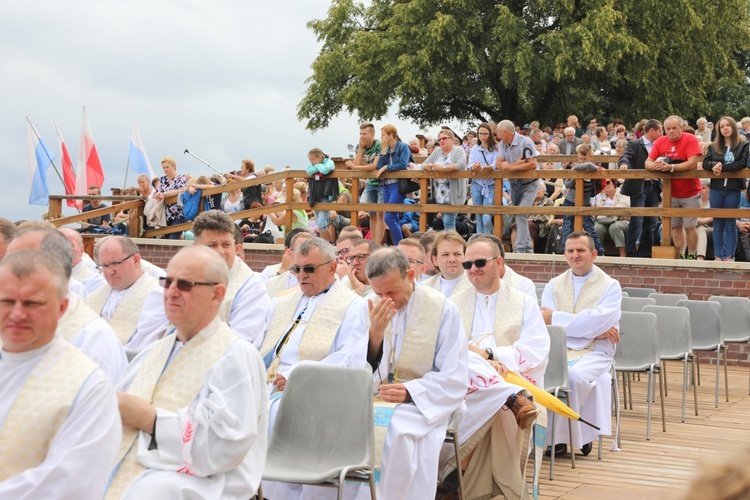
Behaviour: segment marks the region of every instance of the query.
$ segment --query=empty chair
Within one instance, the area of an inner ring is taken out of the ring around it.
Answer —
[[[650,440],[650,427],[652,398],[654,389],[653,382],[653,375],[657,373],[659,381],[663,431],[666,432],[666,427],[664,409],[663,381],[660,367],[659,344],[657,328],[657,317],[654,313],[640,312],[630,312],[624,311],[620,320],[620,339],[615,356],[615,367],[617,372],[648,372],[647,391],[647,440]]]
[[[725,345],[723,340],[722,331],[721,304],[716,301],[681,300],[677,303],[677,307],[687,307],[690,311],[692,346],[696,356],[699,351],[716,351],[716,376],[715,407],[718,408],[719,387],[721,356],[723,351],[725,381],[726,401],[729,402],[728,391],[728,380]],[[697,362],[698,383],[700,383],[700,364]]]
[[[682,422],[685,422],[686,393],[688,386],[688,365],[689,363],[694,395],[695,415],[698,416],[697,393],[695,374],[695,357],[693,352],[690,323],[690,311],[684,307],[678,307],[653,305],[644,307],[643,312],[651,312],[657,316],[657,326],[658,330],[660,358],[664,360],[680,360],[684,361],[682,395]],[[662,367],[664,374],[665,396],[667,381],[666,363]]]
[[[621,310],[631,312],[641,312],[644,307],[650,305],[655,305],[655,300],[650,298],[636,297],[623,297],[622,300]]]
[[[722,335],[724,343],[745,343],[750,342],[750,300],[746,297],[730,297],[712,296],[708,300],[717,302],[721,305]]]
[[[622,291],[628,293],[628,297],[634,297],[647,298],[651,294],[656,292],[656,290],[652,288],[627,287],[626,287],[622,287]]]
[[[680,300],[688,300],[688,296],[684,294],[658,293],[653,293],[648,297],[655,300],[655,305],[660,306],[676,306]]]
[[[623,291],[620,293],[622,293],[622,297],[629,297],[629,294],[627,292]]]
[[[536,292],[537,298],[539,301],[543,298],[542,297],[544,289],[542,288],[536,288]]]
[[[552,325],[546,326],[550,336],[550,346],[548,362],[544,376],[545,390],[567,403],[569,402],[569,380],[567,358],[567,350],[566,333],[564,327]],[[571,454],[571,460],[572,468],[575,468],[575,452],[573,448],[573,441],[572,422],[568,419]],[[555,444],[555,426],[558,415],[552,411],[551,434],[550,442]],[[555,456],[553,444],[550,456],[550,480],[553,480]]]
[[[290,483],[338,486],[338,499],[342,499],[345,480],[369,481],[371,496],[375,499],[374,464],[374,434],[371,371],[366,369],[345,368],[318,363],[301,364],[290,374],[270,436],[263,479]]]

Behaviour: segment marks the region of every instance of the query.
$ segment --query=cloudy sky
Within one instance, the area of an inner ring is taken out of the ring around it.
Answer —
[[[86,106],[89,123],[105,171],[105,194],[112,187],[123,187],[129,141],[133,123],[137,124],[156,174],[160,174],[159,158],[168,154],[177,158],[179,172],[198,175],[212,172],[182,151],[186,148],[224,171],[238,168],[241,159],[250,157],[259,165],[305,167],[307,150],[317,146],[333,156],[348,156],[347,143],[356,143],[358,132],[356,116],[340,116],[325,130],[312,134],[296,119],[296,107],[303,94],[319,44],[306,26],[308,20],[325,17],[329,5],[326,0],[294,0],[275,2],[168,0],[30,1],[0,0],[0,172],[0,216],[11,219],[38,218],[47,208],[28,205],[28,161],[26,152],[27,116],[60,161],[53,119],[57,121],[76,165],[81,131],[82,107]],[[376,124],[395,123],[404,138],[420,132],[416,126],[388,116]],[[62,184],[50,167],[48,177],[52,194],[64,194]],[[134,185],[132,172],[127,184]]]

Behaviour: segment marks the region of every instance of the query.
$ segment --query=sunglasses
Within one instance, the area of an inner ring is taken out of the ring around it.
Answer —
[[[495,260],[500,257],[494,257],[487,259],[477,259],[473,261],[466,261],[462,262],[462,267],[466,270],[470,270],[473,265],[480,269],[486,266],[489,261]]]
[[[178,290],[186,292],[190,292],[196,286],[214,286],[220,283],[214,282],[196,282],[188,280],[176,279],[178,280],[168,277],[161,277],[157,280],[159,281],[159,285],[168,290],[171,287],[172,283],[176,283]]]
[[[306,274],[313,274],[318,268],[330,263],[333,262],[329,260],[325,262],[318,265],[312,266],[314,265],[301,266],[295,265],[291,266],[290,270],[292,274],[298,274],[302,271]]]

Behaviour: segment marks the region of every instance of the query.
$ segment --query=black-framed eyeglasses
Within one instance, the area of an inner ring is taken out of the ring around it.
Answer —
[[[295,265],[291,266],[290,271],[293,274],[298,274],[302,271],[306,274],[312,274],[319,268],[323,266],[332,262],[331,260],[322,263],[317,265],[311,265],[301,266]]]
[[[365,261],[370,255],[369,253],[365,253],[363,254],[359,254],[351,256],[347,256],[345,259],[346,263],[349,264],[356,260],[359,264]]]
[[[135,255],[136,254],[131,254],[119,261],[113,262],[109,264],[100,264],[96,266],[97,269],[101,272],[102,272],[109,268],[115,268],[123,263]]]
[[[410,264],[424,264],[424,261],[416,260],[418,259],[409,258],[408,260]]]
[[[168,277],[159,277],[158,281],[160,286],[168,290],[174,282],[180,291],[189,292],[196,286],[214,286],[220,283],[214,282],[196,282],[188,280],[179,279],[175,280],[174,278]]]
[[[462,262],[462,267],[466,270],[470,270],[473,264],[478,268],[482,268],[486,266],[489,261],[495,260],[500,257],[492,257],[494,258],[484,259],[484,258],[471,261],[466,261]]]
[[[348,254],[351,249],[351,247],[349,248],[344,248],[335,252],[336,257],[341,257],[347,254]]]

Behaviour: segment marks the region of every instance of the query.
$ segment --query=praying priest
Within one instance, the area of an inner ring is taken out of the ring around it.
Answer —
[[[268,398],[262,361],[255,348],[248,342],[243,341],[218,317],[229,279],[229,270],[224,260],[214,251],[202,245],[182,249],[172,258],[160,283],[164,288],[164,307],[169,320],[176,330],[140,353],[129,366],[118,393],[123,429],[123,440],[106,498],[140,499],[145,498],[200,498],[247,499],[255,494],[259,486],[266,455]]]
[[[65,340],[55,335],[58,320],[67,308],[68,279],[62,262],[40,250],[20,250],[4,257],[0,264],[0,335],[2,347],[0,351],[0,498],[61,498],[100,499],[115,460],[121,436],[121,430],[115,392],[111,383],[97,365]]]

